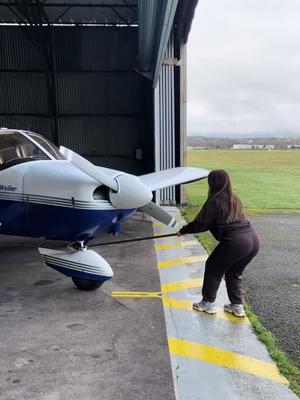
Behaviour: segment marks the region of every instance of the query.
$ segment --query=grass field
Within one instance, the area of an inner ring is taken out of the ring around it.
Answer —
[[[286,151],[224,150],[188,150],[188,166],[201,167],[209,169],[224,169],[230,173],[234,191],[238,194],[247,210],[272,210],[276,209],[287,210],[300,210],[300,151]],[[207,196],[207,180],[188,185],[187,188],[189,203],[199,206],[204,202]]]

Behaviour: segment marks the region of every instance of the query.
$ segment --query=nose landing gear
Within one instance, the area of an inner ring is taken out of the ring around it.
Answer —
[[[64,251],[44,248],[37,248],[42,257],[46,265],[67,276],[72,278],[72,280],[78,289],[86,291],[92,291],[97,289],[107,280],[112,278],[113,272],[110,266],[104,258],[94,251],[88,249],[82,241],[77,243],[73,244]]]
[[[72,277],[72,280],[76,287],[81,290],[86,291],[93,291],[101,287],[104,282],[97,281],[80,278]]]

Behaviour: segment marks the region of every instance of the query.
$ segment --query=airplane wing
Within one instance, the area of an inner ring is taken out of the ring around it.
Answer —
[[[176,185],[188,183],[196,181],[203,179],[207,177],[210,171],[205,169],[200,168],[186,167],[177,167],[169,169],[142,175],[138,177],[142,182],[146,186],[152,191],[153,191],[171,186]],[[116,170],[108,168],[97,166],[96,168],[101,171],[106,173],[108,175],[113,179],[124,173],[123,171]]]
[[[188,167],[177,167],[148,174],[140,176],[139,177],[143,184],[153,191],[167,187],[181,184],[188,183],[206,178],[210,171],[205,169]]]

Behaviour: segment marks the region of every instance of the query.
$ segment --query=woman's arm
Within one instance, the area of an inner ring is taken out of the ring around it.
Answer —
[[[193,221],[184,226],[179,230],[179,234],[199,233],[202,232],[208,231],[215,221],[216,215],[216,210],[214,210],[214,204],[210,204],[211,202],[205,204],[202,208],[199,213]]]

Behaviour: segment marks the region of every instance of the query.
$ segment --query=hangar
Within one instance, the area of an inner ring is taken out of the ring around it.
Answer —
[[[137,174],[152,172],[185,164],[186,108],[186,44],[197,0],[61,0],[1,0],[0,8],[0,126],[5,127],[32,130],[44,135],[58,145],[67,146],[96,164]],[[158,192],[155,200],[165,205],[183,201],[183,193],[172,187]]]

